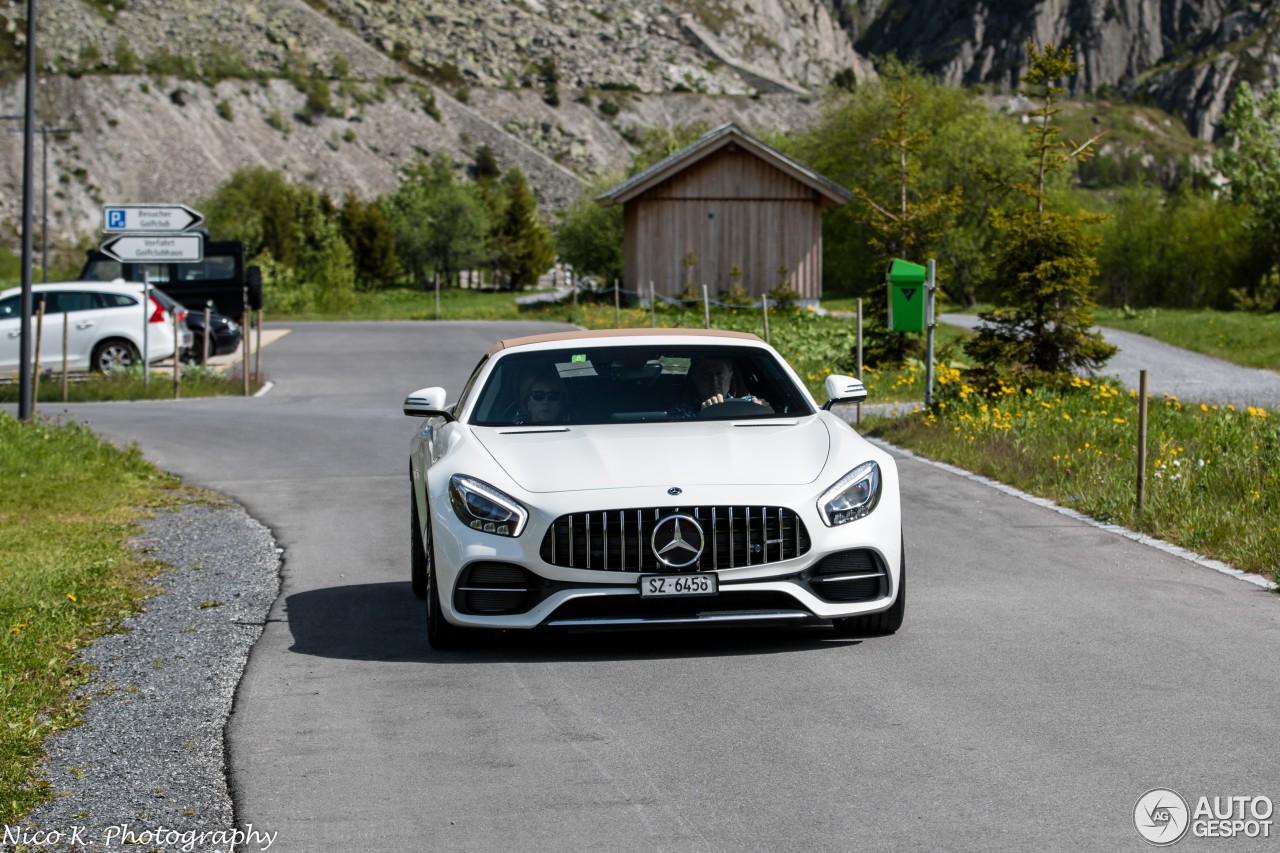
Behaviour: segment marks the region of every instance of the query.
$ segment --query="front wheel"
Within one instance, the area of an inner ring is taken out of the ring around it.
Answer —
[[[905,617],[906,578],[905,542],[903,542],[900,569],[900,578],[897,598],[891,607],[883,612],[832,620],[836,635],[840,637],[863,637],[891,635],[900,629]]]
[[[470,646],[474,634],[473,630],[450,623],[444,615],[440,603],[439,591],[434,572],[428,576],[428,587],[426,599],[427,621],[427,639],[430,646],[437,651],[451,651],[464,649]]]
[[[127,340],[117,338],[103,341],[96,346],[92,354],[91,365],[94,370],[103,373],[121,370],[127,370],[140,362],[138,350]]]
[[[427,596],[430,567],[429,558],[422,537],[423,530],[421,524],[412,485],[410,491],[411,515],[411,584],[413,593],[418,599],[425,600]]]

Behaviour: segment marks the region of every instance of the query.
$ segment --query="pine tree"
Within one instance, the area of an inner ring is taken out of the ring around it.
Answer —
[[[1072,60],[1070,47],[1040,49],[1028,41],[1030,64],[1023,93],[1041,105],[1029,115],[1039,120],[1028,130],[1028,177],[1010,186],[1026,198],[1026,206],[1011,213],[992,210],[989,221],[999,234],[997,273],[1000,308],[981,315],[983,323],[965,348],[989,375],[1009,376],[1027,383],[1053,381],[1079,368],[1095,369],[1116,352],[1092,327],[1095,304],[1092,298],[1092,282],[1098,266],[1092,254],[1100,239],[1085,227],[1104,218],[1082,212],[1068,215],[1048,209],[1047,177],[1089,155],[1097,136],[1074,148],[1057,140],[1061,130],[1051,122],[1060,111],[1057,100],[1066,90],[1055,82],[1075,74],[1080,66]]]
[[[514,168],[505,174],[503,181],[507,196],[507,203],[495,234],[496,264],[499,274],[509,288],[516,289],[536,285],[540,275],[550,268],[555,258],[553,242],[549,230],[539,217],[535,199],[523,172],[518,168]]]

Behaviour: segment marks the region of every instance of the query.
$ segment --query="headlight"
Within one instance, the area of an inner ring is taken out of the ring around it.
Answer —
[[[820,514],[829,526],[838,526],[863,517],[874,511],[880,497],[882,480],[878,464],[872,460],[859,466],[844,476],[820,497],[817,504]]]
[[[453,475],[450,479],[449,488],[450,500],[455,513],[468,527],[501,536],[515,537],[520,535],[528,519],[528,512],[518,501],[483,481],[461,475]]]

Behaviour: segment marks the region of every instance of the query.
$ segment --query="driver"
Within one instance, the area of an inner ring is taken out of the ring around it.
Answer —
[[[731,360],[717,357],[698,357],[691,360],[687,376],[696,403],[689,414],[691,417],[707,407],[734,400],[746,401],[765,406],[770,406],[765,400],[754,396],[742,387]]]

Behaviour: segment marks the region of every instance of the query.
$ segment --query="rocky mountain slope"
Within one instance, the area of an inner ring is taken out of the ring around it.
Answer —
[[[440,150],[465,163],[481,144],[491,146],[503,167],[519,165],[529,174],[545,208],[556,209],[576,197],[586,180],[625,169],[642,128],[734,120],[757,132],[801,128],[818,119],[821,92],[837,74],[859,86],[875,78],[871,57],[897,53],[956,83],[1012,92],[1023,69],[1026,39],[1073,44],[1084,67],[1074,91],[1150,101],[1179,116],[1202,139],[1212,138],[1229,95],[1241,79],[1267,88],[1280,80],[1279,15],[1275,3],[1209,0],[634,0],[627,4],[581,0],[42,0],[38,5],[39,121],[78,129],[50,140],[50,232],[62,240],[96,231],[101,203],[151,200],[197,202],[238,167],[265,163],[338,195],[384,193],[395,187],[400,167]],[[0,115],[22,113],[23,1],[0,0]],[[21,135],[0,133],[0,239],[10,240],[21,204]]]
[[[913,60],[957,85],[983,84],[1001,92],[1015,88],[1025,66],[1025,40],[1072,46],[1083,70],[1071,87],[1077,95],[1114,93],[1161,106],[1165,111],[1183,117],[1194,136],[1213,140],[1230,96],[1241,80],[1268,89],[1280,83],[1280,6],[1271,0],[1010,0],[893,0],[882,4],[863,1],[846,4],[845,20],[859,50],[870,55],[893,53]]]

